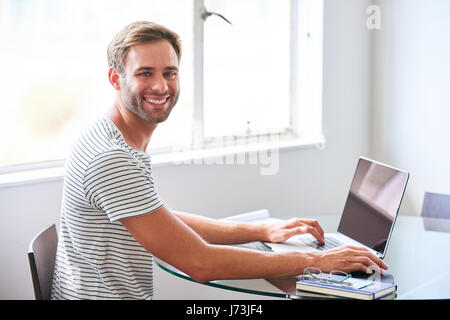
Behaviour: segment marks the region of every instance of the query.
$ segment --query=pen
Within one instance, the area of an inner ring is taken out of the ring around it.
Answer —
[[[374,282],[371,282],[367,284],[362,286],[359,288],[357,289],[362,289],[370,286],[374,284]]]
[[[259,243],[263,245],[263,247],[266,247],[264,248],[270,250],[268,251],[273,251],[271,247],[265,243],[260,241]]]

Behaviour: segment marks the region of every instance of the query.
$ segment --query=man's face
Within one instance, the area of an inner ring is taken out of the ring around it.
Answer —
[[[122,101],[126,108],[142,119],[154,123],[159,123],[165,121],[178,100],[179,94],[178,58],[170,42],[164,40],[153,42],[138,45],[130,48],[127,54],[124,74],[120,76],[120,88]]]

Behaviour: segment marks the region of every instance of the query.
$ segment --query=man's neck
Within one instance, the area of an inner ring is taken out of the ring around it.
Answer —
[[[121,132],[127,144],[133,148],[139,151],[144,152],[147,148],[149,142],[153,132],[158,125],[155,123],[151,123],[142,119],[138,117],[133,113],[129,111],[126,107],[122,106],[117,102],[115,102],[108,114],[109,117]]]

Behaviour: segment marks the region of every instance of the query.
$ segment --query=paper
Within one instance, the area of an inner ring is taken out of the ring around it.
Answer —
[[[306,243],[307,241],[311,241],[311,237],[307,234],[304,234],[300,235],[294,236],[287,240],[281,243],[267,243],[267,245],[271,247],[273,252],[290,252],[295,251],[308,252],[312,252],[317,251]]]
[[[221,220],[230,221],[254,222],[256,222],[263,221],[267,219],[272,219],[267,209],[260,209],[262,210],[258,210],[250,212],[232,216],[221,219]]]

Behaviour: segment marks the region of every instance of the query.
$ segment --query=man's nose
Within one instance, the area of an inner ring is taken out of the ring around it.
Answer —
[[[163,75],[158,75],[152,80],[154,80],[151,86],[152,90],[162,92],[166,92],[168,89],[167,82]]]

